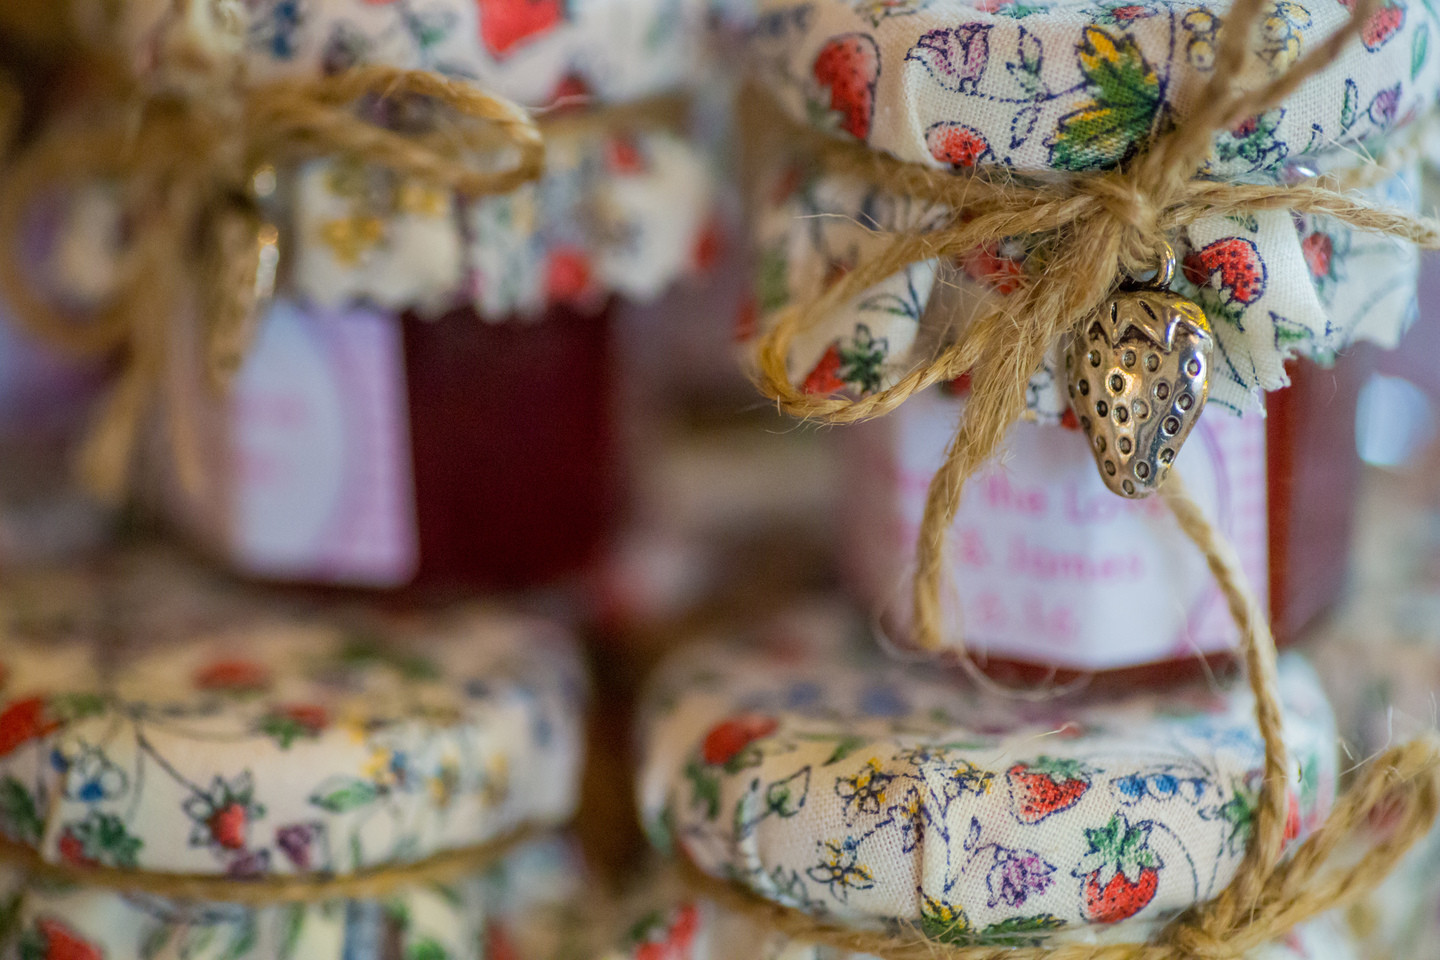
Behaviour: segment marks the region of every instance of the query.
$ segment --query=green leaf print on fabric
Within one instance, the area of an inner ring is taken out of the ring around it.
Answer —
[[[59,841],[60,853],[65,861],[76,865],[91,866],[95,865],[133,869],[137,866],[137,856],[144,844],[141,839],[129,833],[123,821],[117,816],[93,810],[84,820],[67,825]]]
[[[0,780],[0,827],[17,841],[32,846],[38,846],[43,832],[43,825],[33,797],[21,782],[13,776],[7,776]]]
[[[1147,62],[1134,39],[1127,34],[1114,35],[1096,26],[1086,27],[1077,52],[1080,68],[1092,100],[1060,119],[1050,144],[1052,165],[1059,169],[1077,171],[1108,168],[1118,165],[1134,154],[1153,131],[1163,103],[1159,79],[1153,67]]]
[[[326,780],[310,795],[309,802],[333,813],[341,813],[360,808],[375,801],[379,795],[379,790],[373,782],[349,776],[336,776]]]

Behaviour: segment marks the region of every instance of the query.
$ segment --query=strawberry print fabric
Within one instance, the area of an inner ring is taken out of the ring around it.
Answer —
[[[807,611],[773,622],[743,642],[713,642],[674,657],[652,686],[644,723],[640,801],[655,842],[692,860],[702,870],[785,905],[848,924],[917,926],[933,938],[968,944],[1020,945],[1060,938],[1094,940],[1142,938],[1188,907],[1216,895],[1234,876],[1249,839],[1263,755],[1246,688],[1201,686],[1102,702],[1071,697],[1036,702],[978,694],[959,677],[898,666],[875,653],[850,620],[831,611]],[[1300,836],[1324,818],[1335,794],[1336,763],[1333,718],[1310,668],[1289,658],[1280,671],[1292,768],[1290,834]]]
[[[378,901],[339,901],[254,908],[231,904],[182,902],[80,886],[63,888],[27,883],[25,877],[12,873],[0,881],[12,926],[0,954],[7,960],[109,960],[113,958],[175,956],[203,960],[382,960],[396,956],[428,960],[510,960],[521,956],[538,960],[559,956],[561,948],[578,934],[555,919],[573,914],[586,878],[575,847],[563,837],[553,836],[533,841],[513,851],[492,868],[443,886],[406,888]]]
[[[102,575],[65,578],[42,576],[12,584],[0,599],[6,626],[0,649],[0,832],[58,864],[253,878],[276,874],[345,874],[495,840],[518,828],[565,822],[576,805],[583,684],[572,639],[556,625],[490,610],[458,609],[432,615],[394,618],[345,610],[289,609],[192,578],[172,563],[137,557]]]
[[[911,162],[957,171],[998,164],[1025,174],[1069,173],[1114,168],[1189,113],[1210,71],[1228,3],[1177,4],[1009,0],[821,0],[765,2],[751,42],[756,79],[793,118]],[[1356,339],[1392,346],[1414,316],[1416,254],[1399,242],[1356,233],[1328,219],[1266,210],[1249,216],[1201,218],[1174,240],[1183,268],[1176,290],[1200,303],[1215,327],[1220,359],[1211,380],[1211,401],[1237,412],[1257,407],[1262,392],[1287,384],[1282,362],[1296,353],[1325,359]],[[1218,136],[1204,175],[1264,183],[1353,166],[1364,155],[1383,155],[1385,139],[1430,108],[1440,81],[1440,67],[1430,49],[1433,16],[1423,6],[1388,0],[1333,66],[1307,81],[1285,104]],[[795,344],[791,377],[813,392],[868,392],[893,383],[951,334],[955,305],[932,305],[931,288],[958,285],[964,310],[1001,305],[1021,277],[1040,269],[1032,239],[1022,237],[945,262],[921,262],[873,287]],[[762,316],[817,291],[886,241],[871,231],[925,230],[944,212],[917,208],[866,183],[815,174],[778,157],[771,181],[763,188],[756,229],[761,258],[758,298]],[[1262,21],[1254,84],[1283,69],[1344,22],[1348,8],[1335,0],[1312,3],[1275,0]],[[1032,381],[1031,413],[1054,420],[1064,411],[1053,355]],[[1402,170],[1394,179],[1364,191],[1368,199],[1414,213],[1419,208],[1414,169]]]

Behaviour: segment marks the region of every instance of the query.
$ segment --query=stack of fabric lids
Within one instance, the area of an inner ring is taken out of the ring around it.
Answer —
[[[576,855],[559,833],[576,807],[586,689],[572,636],[551,622],[478,607],[399,616],[259,598],[156,555],[129,555],[100,571],[19,577],[3,591],[3,704],[0,708],[0,813],[14,942],[24,957],[223,956],[233,958],[505,957],[505,943],[560,938],[560,927],[529,921],[573,899],[582,881]]]

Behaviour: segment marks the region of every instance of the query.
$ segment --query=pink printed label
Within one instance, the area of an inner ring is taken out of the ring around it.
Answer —
[[[364,310],[306,310],[290,302],[277,302],[268,313],[232,393],[231,435],[233,470],[228,549],[235,564],[250,573],[267,577],[380,587],[401,585],[413,577],[418,554],[400,326],[392,316]]]
[[[1082,434],[1055,427],[1020,422],[1008,435],[1005,456],[969,481],[950,538],[952,580],[950,602],[960,604],[956,621],[970,650],[1074,669],[1110,669],[1222,650],[1235,644],[1236,631],[1200,553],[1180,531],[1159,497],[1132,502],[1110,493],[1101,481]],[[1264,597],[1267,584],[1267,533],[1264,420],[1215,410],[1202,417],[1176,462],[1194,498],[1236,548],[1253,587]],[[859,468],[887,478],[858,502],[856,509],[886,511],[891,529],[883,539],[898,548],[888,572],[872,567],[865,576],[892,617],[902,622],[910,588],[898,571],[908,571],[929,482],[955,427],[958,403],[932,395],[914,399],[888,418],[887,464],[871,458]],[[856,525],[877,532],[874,520]]]

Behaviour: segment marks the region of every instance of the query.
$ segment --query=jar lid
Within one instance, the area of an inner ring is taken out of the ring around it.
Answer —
[[[0,652],[0,793],[6,798],[0,824],[7,839],[35,849],[42,860],[76,869],[91,867],[248,879],[276,875],[346,875],[497,841],[523,829],[568,820],[576,804],[584,685],[574,640],[557,624],[480,607],[399,615],[280,602],[214,581],[169,558],[127,555],[103,571],[13,578],[0,597],[5,622]]]
[[[1174,5],[1124,0],[828,0],[797,6],[785,0],[765,0],[752,42],[756,80],[797,121],[857,139],[901,159],[945,168],[997,162],[1025,172],[1103,170],[1126,160],[1162,130],[1192,114],[1212,71],[1229,0]],[[1390,132],[1428,109],[1440,85],[1440,60],[1429,51],[1430,19],[1398,0],[1386,0],[1331,66],[1302,84],[1283,104],[1218,136],[1210,172],[1216,175],[1275,174],[1287,159],[1353,145]],[[1259,86],[1286,69],[1347,23],[1351,2],[1317,5],[1271,0],[1262,14],[1250,86]]]
[[[740,5],[732,0],[499,0],[257,0],[235,5],[194,4],[179,14],[169,4],[129,0],[115,11],[111,42],[122,43],[140,74],[163,67],[156,50],[203,56],[208,52],[234,52],[238,41],[250,81],[329,74],[360,64],[435,71],[528,106],[544,106],[573,96],[608,104],[629,102],[696,86],[713,37],[714,12]]]
[[[1043,177],[1116,168],[1195,114],[1210,78],[1229,2],[1169,6],[1153,2],[1053,0],[824,0],[803,7],[767,0],[751,42],[754,79],[790,119],[917,165],[960,171],[982,166]],[[1184,269],[1172,288],[1206,312],[1218,346],[1209,392],[1210,402],[1237,412],[1258,408],[1264,392],[1288,385],[1284,362],[1297,354],[1325,361],[1359,339],[1391,348],[1415,317],[1416,249],[1393,237],[1361,232],[1330,216],[1269,209],[1237,214],[1199,213],[1171,237]],[[1366,170],[1355,198],[1384,208],[1419,213],[1415,151],[1395,148],[1396,131],[1429,111],[1440,83],[1440,63],[1430,50],[1428,18],[1398,0],[1386,0],[1332,64],[1304,81],[1279,105],[1219,133],[1197,176],[1261,184],[1306,183],[1320,172],[1350,173],[1374,156],[1389,161],[1389,180]],[[870,393],[893,385],[956,336],[957,318],[998,309],[1045,269],[1045,237],[1016,236],[945,260],[918,260],[835,309],[791,342],[789,378],[814,393]],[[947,224],[950,213],[884,189],[884,182],[798,170],[784,157],[775,157],[777,168],[757,207],[762,311],[812,301],[832,279],[871,261],[896,236]],[[1237,86],[1259,90],[1342,27],[1352,5],[1271,1],[1261,13],[1255,50]],[[1057,345],[1029,386],[1030,415],[1053,422],[1068,410]]]
[[[678,852],[707,874],[741,884],[760,896],[840,923],[918,927],[932,936],[963,929],[972,942],[1011,942],[1015,937],[1142,940],[1176,914],[1219,893],[1237,872],[1250,837],[1264,759],[1248,687],[1202,685],[1102,700],[1073,694],[1038,700],[984,694],[932,665],[921,670],[886,661],[849,621],[832,610],[796,612],[747,636],[715,639],[675,656],[658,674],[645,709],[640,795],[645,822],[657,842]],[[1296,837],[1324,819],[1334,798],[1337,770],[1333,718],[1313,672],[1302,661],[1285,657],[1279,674],[1291,768],[1291,830]]]

